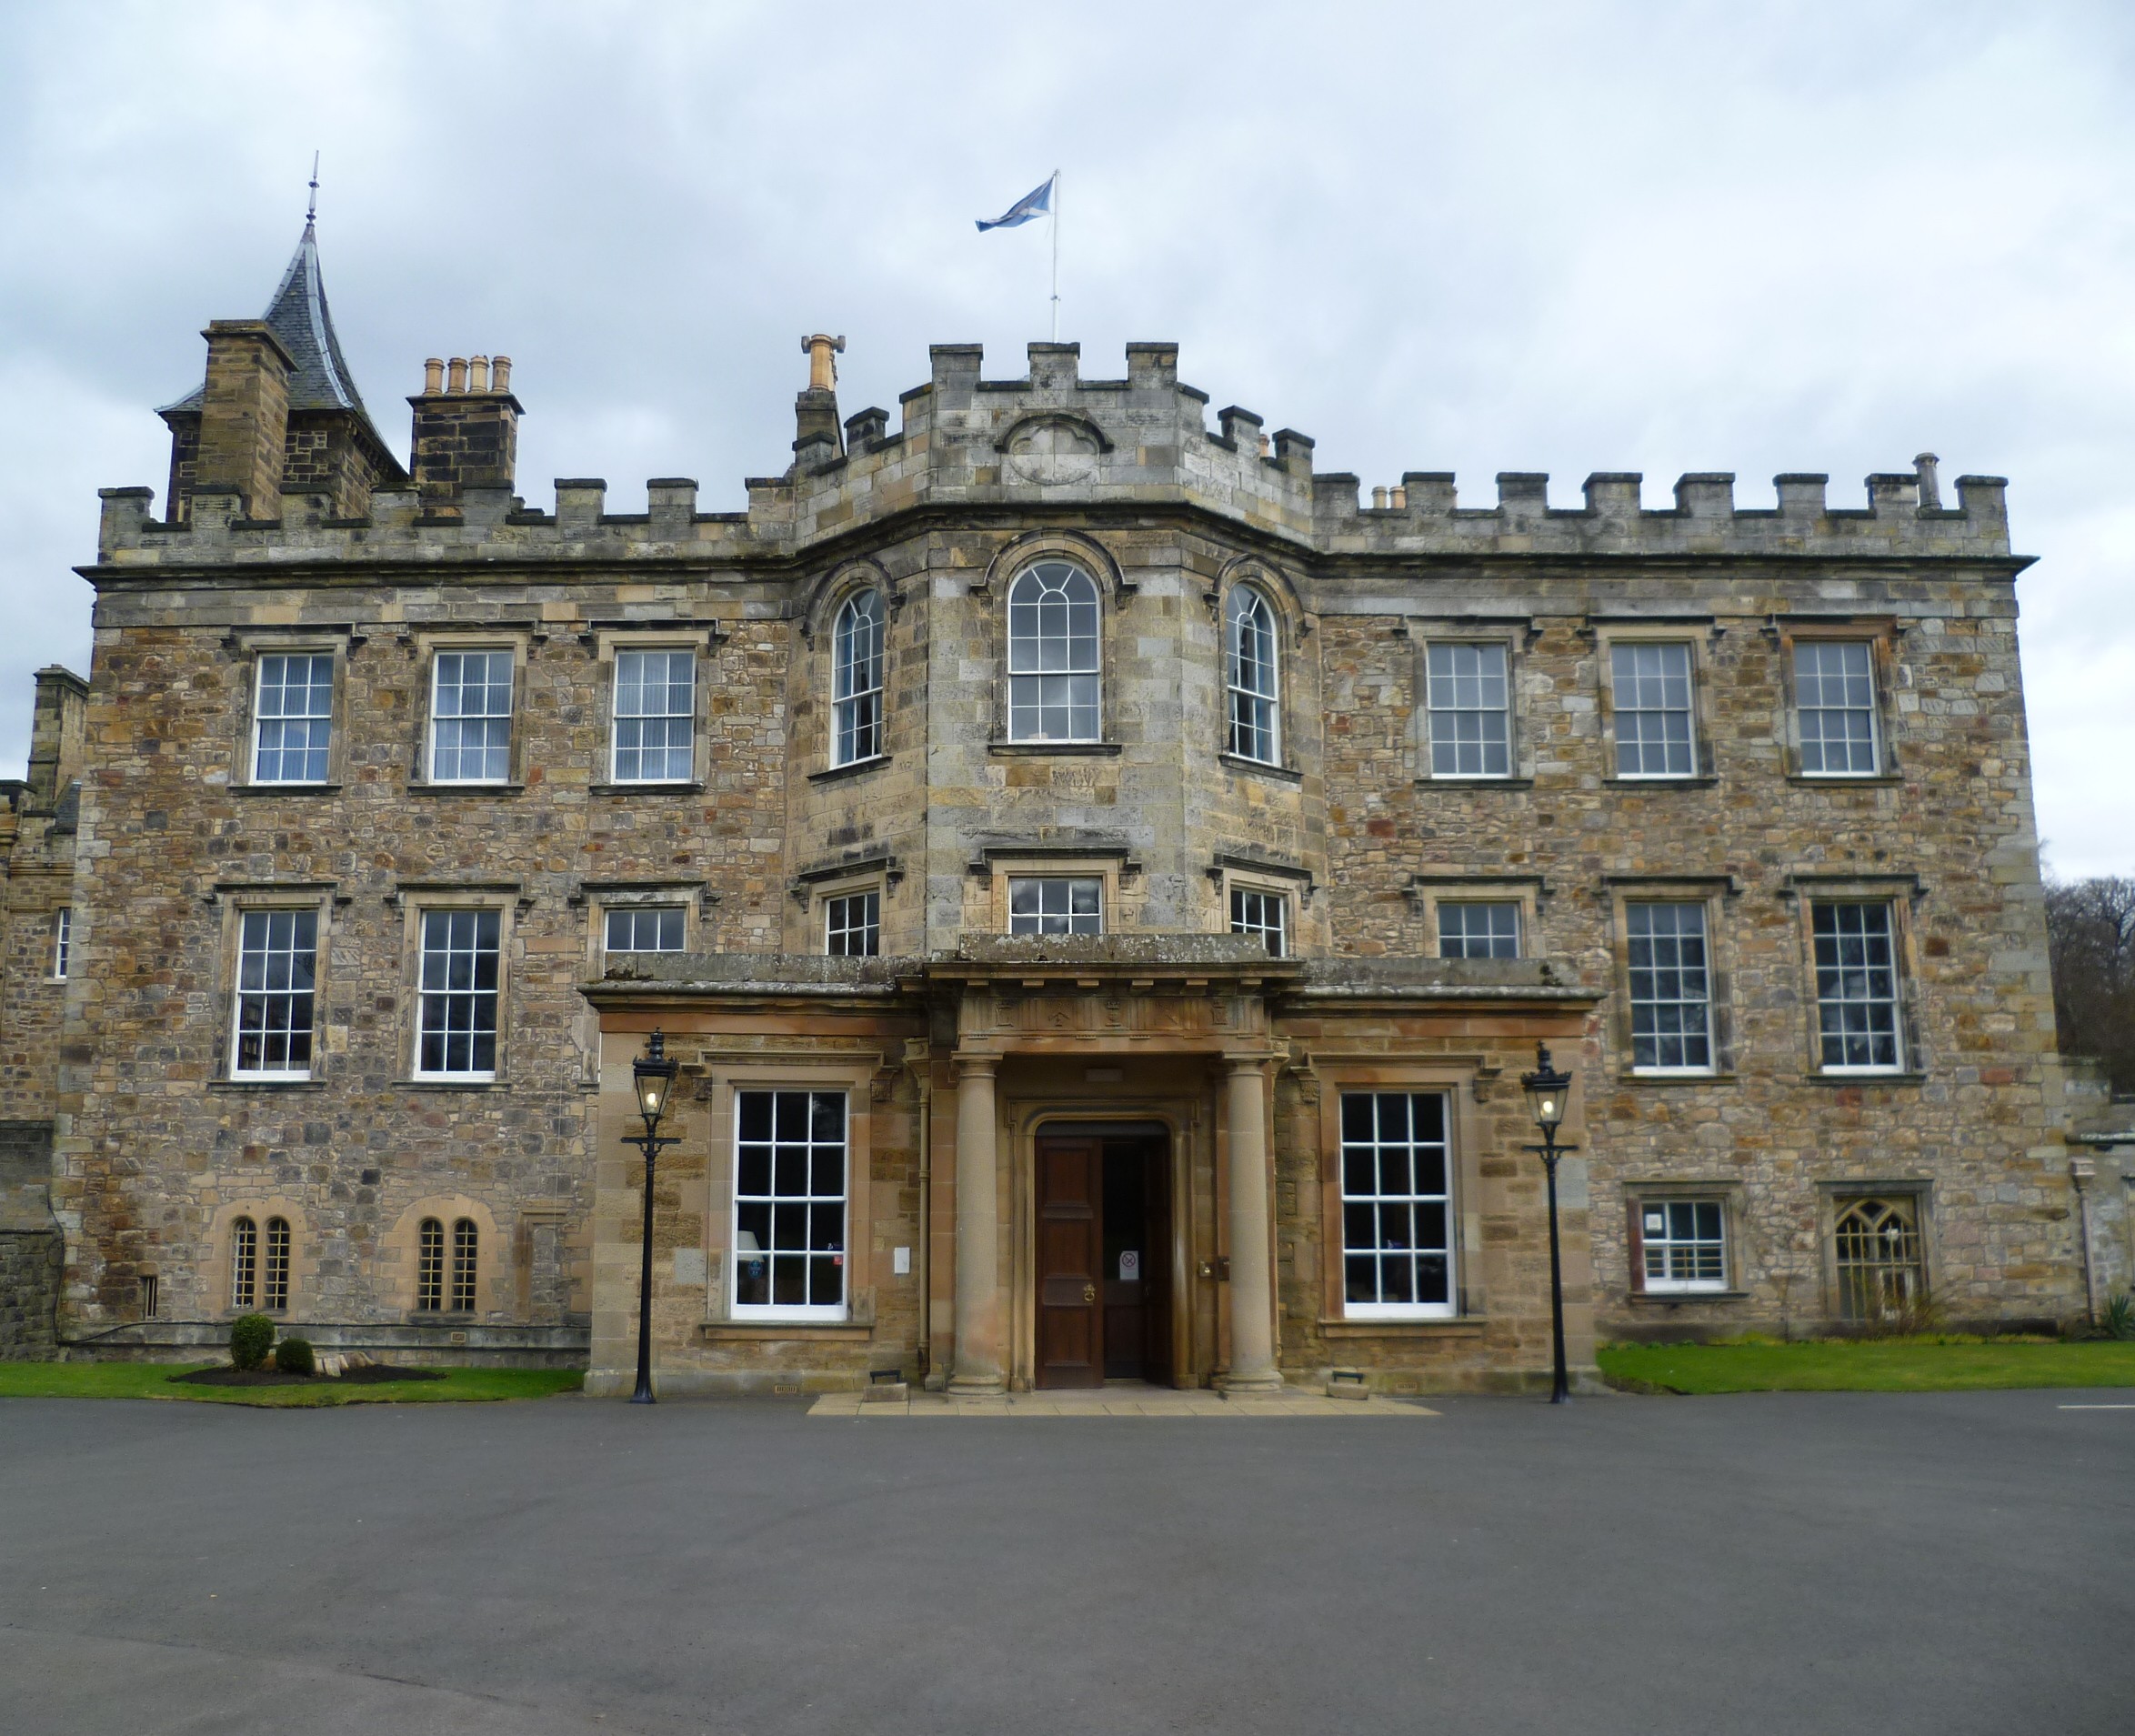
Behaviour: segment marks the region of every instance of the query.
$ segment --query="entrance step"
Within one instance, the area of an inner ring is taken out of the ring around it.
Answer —
[[[1251,1418],[1428,1418],[1439,1414],[1419,1403],[1375,1396],[1365,1400],[1334,1399],[1299,1388],[1233,1398],[1206,1390],[1172,1390],[1114,1382],[1103,1388],[1035,1391],[977,1399],[915,1390],[902,1400],[886,1400],[862,1390],[823,1395],[810,1407],[809,1416],[842,1418],[911,1417],[1047,1418],[1156,1417]]]

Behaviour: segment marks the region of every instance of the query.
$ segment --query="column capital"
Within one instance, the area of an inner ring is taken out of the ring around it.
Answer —
[[[997,1071],[1003,1058],[997,1053],[959,1050],[953,1053],[950,1058],[960,1078],[967,1075],[990,1076]]]
[[[1220,1058],[1221,1064],[1232,1076],[1264,1073],[1268,1064],[1278,1058],[1271,1052],[1243,1053],[1225,1052]]]

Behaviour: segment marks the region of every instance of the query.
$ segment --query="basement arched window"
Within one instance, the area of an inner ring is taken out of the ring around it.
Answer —
[[[883,604],[880,592],[869,587],[848,598],[837,616],[833,637],[834,698],[832,764],[838,767],[874,758],[882,754],[884,637]]]
[[[1228,709],[1227,750],[1238,757],[1271,765],[1280,763],[1278,649],[1274,613],[1265,596],[1248,585],[1238,585],[1230,591],[1226,619]]]
[[[1095,742],[1100,735],[1099,594],[1095,581],[1081,569],[1064,561],[1051,560],[1036,563],[1015,580],[1008,599],[1009,740],[1037,742]]]
[[[256,1307],[257,1290],[258,1235],[256,1222],[251,1217],[240,1217],[233,1221],[231,1229],[231,1278],[230,1304],[232,1308],[249,1310]]]

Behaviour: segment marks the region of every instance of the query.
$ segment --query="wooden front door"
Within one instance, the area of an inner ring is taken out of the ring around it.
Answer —
[[[1036,1327],[1036,1383],[1039,1388],[1100,1387],[1104,1379],[1103,1310],[1100,1305],[1102,1146],[1098,1139],[1047,1135],[1036,1141],[1037,1307]]]

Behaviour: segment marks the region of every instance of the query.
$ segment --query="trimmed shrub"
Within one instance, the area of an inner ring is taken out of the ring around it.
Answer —
[[[294,1335],[281,1338],[275,1349],[275,1366],[282,1373],[312,1376],[315,1372],[315,1360],[313,1348],[307,1340]]]
[[[275,1323],[264,1314],[251,1313],[241,1317],[232,1324],[230,1337],[231,1366],[241,1370],[257,1370],[265,1364],[275,1340]]]

